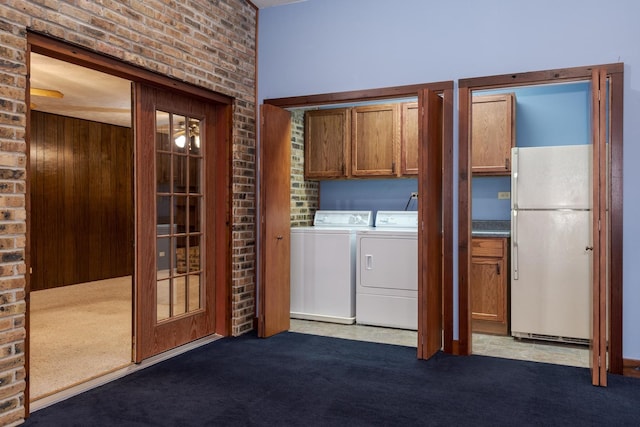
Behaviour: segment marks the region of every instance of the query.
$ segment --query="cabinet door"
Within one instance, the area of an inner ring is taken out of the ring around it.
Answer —
[[[418,175],[418,102],[402,103],[401,130],[400,150],[401,152],[401,175]]]
[[[352,108],[352,166],[351,175],[356,176],[396,176],[396,151],[400,134],[399,125],[400,108],[398,103],[388,105],[377,105]]]
[[[472,319],[476,319],[497,322],[506,322],[504,304],[506,297],[502,276],[506,274],[504,260],[500,258],[473,257],[471,263],[471,281],[473,284],[471,291],[471,303]]]
[[[472,103],[472,139],[471,143],[472,149],[472,173],[477,174],[500,175],[510,175],[510,152],[515,143],[515,110],[514,93],[484,96],[474,96]]]
[[[509,329],[508,312],[508,269],[507,254],[508,240],[504,238],[472,238],[472,252],[470,278],[470,292],[472,327],[473,332],[481,332],[506,335]]]
[[[343,178],[349,175],[348,167],[349,163],[350,131],[350,109],[346,108],[333,109],[306,111],[305,116],[305,157],[304,161],[305,179]]]

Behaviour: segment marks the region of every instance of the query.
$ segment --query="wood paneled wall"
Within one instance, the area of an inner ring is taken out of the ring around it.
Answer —
[[[133,226],[132,165],[133,129],[34,111],[31,117],[30,169],[31,173],[31,263],[33,270],[30,289],[37,290],[133,274]]]

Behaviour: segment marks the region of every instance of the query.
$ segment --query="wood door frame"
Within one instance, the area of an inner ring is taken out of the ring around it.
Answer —
[[[469,286],[471,231],[471,145],[470,137],[471,99],[472,90],[502,88],[576,81],[590,81],[593,68],[602,68],[606,70],[611,84],[610,126],[611,160],[610,183],[610,220],[611,224],[609,236],[610,252],[609,262],[610,274],[609,317],[609,373],[622,374],[623,367],[622,350],[622,279],[623,193],[623,83],[624,63],[610,64],[500,75],[459,80],[459,183],[458,232],[459,262],[458,301],[459,307],[458,354],[467,355],[472,353],[471,338],[470,293]]]
[[[440,82],[372,89],[281,98],[266,99],[262,102],[284,108],[297,108],[336,104],[347,104],[366,101],[387,100],[418,97],[419,93],[424,90],[429,90],[443,96],[443,145],[442,149],[443,157],[442,187],[443,195],[443,270],[442,289],[443,311],[443,340],[442,347],[444,352],[453,353],[454,349],[453,273],[453,118],[453,80]],[[418,180],[425,179],[419,174]]]
[[[231,274],[232,182],[231,151],[233,127],[232,120],[233,98],[132,65],[36,32],[29,30],[27,34],[27,70],[30,70],[30,53],[37,53],[136,82],[171,90],[209,102],[214,102],[224,106],[218,116],[218,120],[224,120],[228,125],[226,130],[220,130],[215,138],[223,138],[226,142],[222,153],[224,158],[219,159],[216,168],[224,168],[226,180],[215,185],[224,189],[226,195],[225,208],[226,212],[224,221],[216,221],[216,235],[226,236],[216,243],[216,264],[223,267],[215,271],[216,283],[224,283],[224,286],[216,286],[216,333],[223,335],[231,335]],[[26,224],[26,239],[25,258],[26,272],[30,267],[30,238],[31,234],[30,223],[30,181],[29,158],[30,147],[29,114],[30,110],[29,79],[27,79],[25,96],[27,112],[25,137],[26,145],[26,209],[27,213]],[[29,373],[29,348],[30,326],[29,305],[30,280],[29,274],[25,274],[25,295],[26,309],[25,370]],[[25,392],[25,410],[29,414],[29,385],[28,380]]]

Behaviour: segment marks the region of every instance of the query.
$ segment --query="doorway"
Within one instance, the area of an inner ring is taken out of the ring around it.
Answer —
[[[124,219],[129,225],[130,236],[119,244],[128,247],[128,274],[124,287],[126,295],[123,305],[127,315],[126,366],[136,362],[145,366],[230,333],[231,318],[230,305],[231,231],[231,176],[232,98],[221,95],[104,57],[44,36],[28,33],[30,53],[38,54],[124,80],[127,88],[125,106],[95,106],[91,108],[75,106],[72,110],[95,110],[101,114],[124,113],[130,123],[135,110],[129,150],[120,161],[129,165],[127,178],[122,178],[131,189],[128,201],[130,212]],[[34,265],[33,229],[31,209],[38,206],[30,201],[34,175],[27,169],[27,271]],[[32,343],[31,329],[35,324],[31,311],[32,276],[27,274],[27,343],[25,352],[28,357],[38,349]],[[104,175],[81,183],[81,190],[93,185],[98,189],[111,186],[122,191],[124,183],[114,184]],[[94,386],[134,371],[138,366],[128,367],[90,382]],[[88,210],[110,227],[118,227],[101,210]],[[106,135],[103,131],[82,132],[84,140]],[[94,271],[102,268],[101,255],[90,259]],[[107,238],[88,235],[83,237],[94,245]],[[45,102],[27,94],[27,98],[37,105]],[[28,115],[27,128],[36,122]],[[36,144],[27,132],[27,144]],[[71,266],[70,271],[77,273],[82,267]],[[98,335],[101,328],[95,327],[92,335]],[[103,161],[107,156],[103,153],[97,159]],[[28,408],[30,381],[26,395]],[[27,379],[31,372],[27,363]],[[108,198],[110,207],[115,203]]]
[[[420,282],[418,299],[419,311],[423,313],[427,304],[432,304],[429,310],[430,318],[425,317],[419,318],[419,327],[424,333],[418,334],[417,343],[419,357],[428,358],[431,354],[431,348],[439,349],[443,347],[450,350],[451,346],[452,331],[445,325],[452,325],[453,316],[449,306],[445,305],[443,310],[442,299],[450,298],[452,294],[452,257],[450,256],[453,242],[449,238],[452,226],[451,218],[452,200],[451,192],[446,190],[452,183],[451,167],[452,149],[450,151],[452,110],[452,84],[429,84],[406,87],[390,88],[363,92],[321,95],[309,97],[266,100],[265,103],[287,108],[301,108],[320,105],[347,105],[359,102],[368,103],[383,103],[393,99],[409,97],[418,95],[418,101],[424,114],[418,119],[420,132],[418,140],[422,146],[420,159],[411,159],[422,165],[421,170],[424,174],[418,180],[422,190],[427,195],[423,200],[425,208],[421,209],[419,222],[425,225],[419,229],[419,241],[430,243],[419,248],[419,265],[425,268],[427,263],[438,263],[435,267],[429,269],[431,275],[424,273],[428,270],[420,270]],[[427,136],[428,123],[440,123],[440,126],[431,126],[438,134]],[[438,141],[437,147],[429,147],[423,142],[429,140]],[[427,170],[437,174],[437,179],[426,179]],[[311,214],[305,220],[308,225],[312,219]],[[444,345],[441,339],[443,328],[445,339]],[[436,288],[427,290],[427,283]],[[425,338],[438,341],[426,343]],[[441,107],[428,107],[439,103]],[[427,191],[429,185],[434,186]],[[440,97],[433,93],[440,93]]]
[[[131,333],[133,254],[133,199],[132,182],[133,134],[131,122],[130,81],[32,52],[30,62],[31,113],[30,118],[30,268],[30,399],[35,401],[131,364]]]
[[[593,67],[579,68],[498,76],[483,78],[460,80],[460,174],[461,178],[460,185],[459,233],[460,245],[460,285],[459,289],[460,317],[460,353],[465,354],[471,353],[471,327],[472,323],[470,305],[471,251],[472,221],[470,208],[472,189],[470,176],[471,158],[471,107],[474,93],[481,90],[493,90],[508,91],[512,88],[521,86],[546,85],[591,80]],[[609,89],[602,98],[608,103],[609,112],[608,131],[611,164],[609,173],[610,221],[607,246],[609,253],[610,288],[609,293],[609,372],[621,372],[622,366],[621,339],[621,311],[622,307],[621,294],[621,242],[611,236],[621,236],[621,183],[617,174],[621,172],[622,128],[621,116],[622,100],[622,64],[611,64],[599,67],[606,70],[609,81]],[[605,301],[604,295],[599,301]]]

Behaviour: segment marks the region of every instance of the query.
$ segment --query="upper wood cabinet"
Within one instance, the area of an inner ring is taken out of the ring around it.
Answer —
[[[400,104],[386,104],[357,107],[352,108],[352,139],[351,143],[352,166],[351,175],[356,176],[393,176],[397,175],[396,164],[396,152],[400,136]]]
[[[515,144],[515,96],[512,92],[498,95],[472,96],[472,127],[471,131],[472,167],[472,174],[497,175],[509,175],[511,171],[511,149]]]
[[[346,177],[350,174],[350,162],[351,112],[349,108],[339,108],[337,109],[313,110],[305,112],[305,159],[304,164],[305,178],[310,179],[337,178]]]
[[[418,174],[418,102],[408,103],[382,104],[345,108],[306,111],[305,116],[305,179],[316,179],[413,176]]]
[[[418,103],[414,102],[401,104],[402,108],[401,121],[401,137],[400,144],[401,166],[400,174],[404,175],[418,175],[418,121]]]

